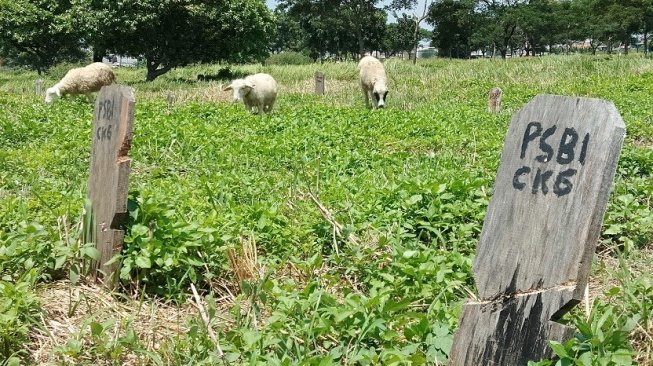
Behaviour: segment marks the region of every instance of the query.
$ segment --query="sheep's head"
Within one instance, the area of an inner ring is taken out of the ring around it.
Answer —
[[[233,90],[233,101],[238,102],[244,98],[254,87],[252,83],[246,80],[242,79],[235,79],[231,84],[227,86],[224,90],[225,91]]]
[[[51,87],[46,90],[45,97],[45,103],[49,103],[53,102],[56,98],[61,97],[61,93],[58,87]]]
[[[388,91],[385,81],[378,81],[374,83],[373,92],[373,98],[375,99],[377,107],[379,108],[383,108],[385,104]]]

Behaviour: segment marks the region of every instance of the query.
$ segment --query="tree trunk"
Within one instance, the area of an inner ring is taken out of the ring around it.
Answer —
[[[643,40],[644,46],[644,54],[645,58],[648,57],[648,29],[645,29],[644,32]]]
[[[160,62],[154,61],[147,61],[147,72],[146,81],[150,82],[154,80],[158,77],[166,73],[172,69],[174,67],[171,65],[167,65],[162,68],[157,68],[160,66]]]
[[[416,18],[415,20],[415,25],[413,37],[413,44],[414,54],[413,63],[415,66],[417,58],[418,40],[419,21]]]
[[[356,36],[358,44],[358,47],[359,59],[365,56],[365,50],[362,30],[359,28],[357,28],[356,31]]]
[[[629,40],[625,40],[627,41],[624,41],[624,54],[627,55],[629,50],[630,41]]]

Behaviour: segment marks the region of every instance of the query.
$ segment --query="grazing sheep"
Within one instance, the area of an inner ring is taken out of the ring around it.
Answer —
[[[255,114],[260,113],[270,113],[274,104],[277,94],[277,84],[273,77],[267,74],[259,73],[258,74],[250,75],[243,79],[239,79],[233,80],[231,84],[224,89],[226,91],[233,90],[233,101],[238,102],[242,99],[248,111]],[[256,113],[251,109],[257,107]]]
[[[103,86],[112,84],[115,80],[115,76],[110,66],[100,62],[96,62],[81,68],[76,68],[69,70],[63,78],[56,84],[52,87],[47,89],[45,99],[45,103],[50,103],[55,99],[64,95],[75,95],[84,94],[89,98],[91,93],[99,91]]]
[[[364,96],[366,105],[369,109],[369,97],[372,96],[372,108],[375,109],[384,107],[386,101],[386,97],[388,93],[386,72],[383,65],[379,60],[371,56],[365,56],[360,61],[358,66],[360,70],[360,81]]]
[[[488,112],[493,113],[498,113],[501,111],[502,103],[502,89],[498,87],[495,87],[490,90],[488,97]]]

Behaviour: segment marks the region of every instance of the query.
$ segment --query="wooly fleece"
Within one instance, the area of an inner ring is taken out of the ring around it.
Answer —
[[[76,68],[69,70],[63,78],[56,84],[46,91],[45,101],[48,103],[52,102],[55,98],[65,95],[75,95],[84,94],[88,96],[91,93],[99,91],[103,86],[112,84],[115,80],[115,76],[110,66],[100,62],[96,62],[81,68]]]
[[[233,101],[237,103],[242,99],[248,111],[255,114],[260,113],[270,113],[272,109],[277,96],[277,84],[273,77],[267,74],[261,73],[248,76],[244,79],[236,79],[223,90],[233,90]],[[252,108],[256,107],[256,113]]]
[[[369,98],[372,97],[372,109],[383,108],[385,104],[388,91],[387,84],[387,76],[383,65],[377,58],[370,56],[365,56],[360,61],[358,65],[360,72],[360,81],[365,100],[366,106],[369,107]]]

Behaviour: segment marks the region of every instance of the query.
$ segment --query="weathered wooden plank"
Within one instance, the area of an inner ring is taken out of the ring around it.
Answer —
[[[37,79],[35,82],[35,93],[37,96],[41,96],[42,94],[42,90],[43,80],[41,79]]]
[[[473,269],[480,301],[466,303],[450,356],[450,365],[474,365],[487,364],[510,365],[525,364],[528,360],[549,356],[544,340],[548,339],[565,340],[573,331],[553,322],[580,301],[588,278],[591,262],[606,206],[625,132],[624,122],[612,103],[596,99],[541,95],[536,97],[514,116],[506,138],[492,197],[485,220]]]
[[[543,291],[530,295],[521,295],[506,297],[495,301],[469,302],[464,305],[458,332],[456,333],[449,361],[449,365],[526,365],[528,360],[549,354],[546,340],[556,340],[561,342],[573,336],[574,329],[550,320],[552,314],[560,313],[560,309],[570,309],[578,302],[574,298],[574,287],[561,286],[559,289]]]
[[[115,279],[112,274],[117,273],[118,263],[105,265],[114,255],[120,253],[123,244],[124,232],[122,226],[127,217],[127,206],[128,184],[131,160],[127,155],[131,146],[134,109],[135,102],[132,89],[124,86],[113,85],[103,87],[97,97],[93,127],[93,138],[90,169],[88,197],[91,201],[94,220],[94,235],[100,255],[100,260],[92,265],[92,274],[94,278],[101,277],[106,286],[112,286]]]
[[[488,94],[488,112],[493,113],[500,113],[502,106],[502,98],[503,92],[501,88],[497,87],[493,87]]]
[[[320,72],[316,72],[315,75],[315,93],[318,95],[324,95],[325,93],[325,78],[324,73]]]

